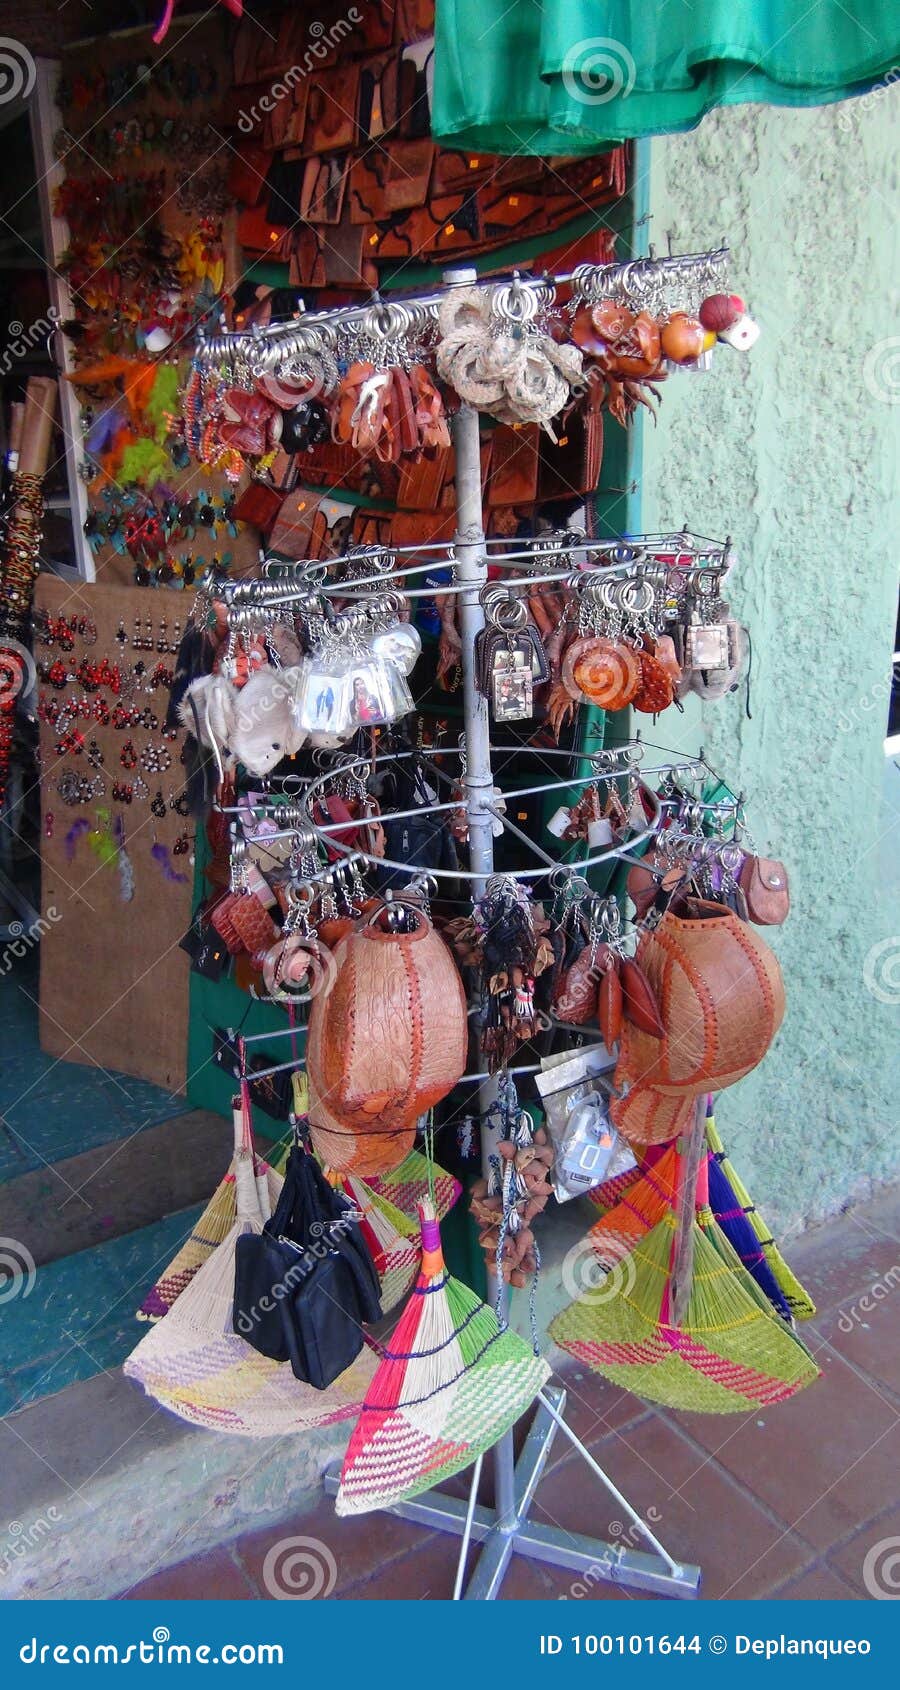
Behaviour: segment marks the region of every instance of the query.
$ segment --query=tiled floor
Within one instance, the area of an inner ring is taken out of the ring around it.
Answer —
[[[791,1402],[760,1414],[716,1417],[657,1412],[596,1377],[569,1371],[561,1376],[569,1391],[568,1420],[631,1502],[652,1514],[654,1530],[672,1553],[703,1567],[703,1595],[714,1598],[869,1599],[888,1578],[900,1537],[900,1190],[809,1235],[787,1254],[819,1305],[819,1315],[803,1330],[822,1370],[822,1380]],[[124,1597],[268,1599],[293,1557],[300,1590],[339,1599],[446,1598],[452,1589],[456,1550],[453,1541],[381,1514],[339,1521],[326,1500],[312,1513],[251,1533],[196,1559],[151,1575]],[[579,1458],[558,1442],[538,1492],[532,1515],[568,1529],[621,1540],[627,1526]],[[514,1558],[501,1593],[505,1599],[581,1597],[584,1590],[569,1573]],[[591,1585],[587,1599],[628,1601],[630,1592],[600,1582]]]

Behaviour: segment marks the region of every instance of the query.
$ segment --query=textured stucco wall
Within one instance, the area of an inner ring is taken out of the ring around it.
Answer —
[[[788,1013],[776,1044],[759,1070],[720,1100],[722,1134],[767,1218],[789,1232],[900,1174],[900,905],[896,896],[900,821],[900,778],[886,788],[883,742],[897,594],[897,485],[900,366],[896,176],[900,102],[895,94],[805,112],[738,107],[710,116],[694,134],[652,143],[650,238],[658,252],[700,250],[727,238],[732,250],[732,286],[746,297],[765,332],[749,357],[718,348],[710,375],[676,377],[667,384],[659,426],[646,429],[644,524],[650,529],[684,521],[706,535],[732,534],[743,565],[729,597],[754,634],[752,722],[734,696],[658,734],[686,747],[701,739],[715,768],[750,794],[750,822],[760,850],[784,858],[791,872],[793,913],[773,941],[786,975]]]

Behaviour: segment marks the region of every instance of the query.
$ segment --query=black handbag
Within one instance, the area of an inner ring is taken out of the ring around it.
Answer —
[[[313,1158],[295,1146],[290,1154],[284,1183],[276,1209],[261,1234],[246,1234],[237,1240],[233,1329],[260,1353],[279,1362],[289,1362],[294,1376],[317,1389],[325,1389],[355,1360],[364,1345],[363,1324],[381,1319],[379,1281],[352,1205],[331,1187]]]

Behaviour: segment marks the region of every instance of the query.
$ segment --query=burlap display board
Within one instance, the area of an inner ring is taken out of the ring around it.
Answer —
[[[192,856],[171,854],[175,841],[186,832],[193,844],[193,824],[168,807],[164,820],[153,816],[149,802],[159,789],[166,800],[184,787],[179,744],[141,726],[121,730],[92,719],[77,722],[86,744],[95,739],[104,758],[100,770],[107,792],[86,804],[66,805],[56,785],[64,770],[94,774],[85,754],[57,756],[55,727],[41,721],[42,907],[40,1034],[42,1048],[53,1056],[115,1070],[179,1091],[186,1078],[189,961],[178,945],[191,920]],[[174,666],[174,656],[132,650],[135,617],[152,620],[155,636],[165,615],[171,639],[174,614],[185,621],[193,595],[109,585],[75,587],[50,576],[40,576],[34,606],[54,617],[89,617],[97,627],[97,641],[87,646],[78,636],[71,652],[34,643],[38,662],[59,659],[71,673],[83,658],[129,667],[142,659],[150,672],[159,661]],[[106,811],[110,822],[123,816],[127,856],[133,873],[134,896],[125,900],[119,860],[103,863],[97,849]],[[119,755],[129,739],[139,757],[146,745],[169,746],[172,767],[160,774],[123,770]],[[149,795],[126,806],[111,799],[114,782],[134,782],[139,772],[149,788]],[[165,688],[135,694],[137,706],[149,706],[162,723],[169,697]],[[60,691],[41,683],[40,698],[66,700],[85,696],[83,686],[70,682]],[[116,640],[120,619],[129,637],[125,645]],[[153,856],[154,844],[169,852]],[[112,703],[108,687],[100,695]],[[185,878],[168,879],[167,870]]]

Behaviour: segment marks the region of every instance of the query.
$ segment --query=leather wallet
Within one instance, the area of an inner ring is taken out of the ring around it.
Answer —
[[[507,505],[532,504],[537,497],[539,433],[537,426],[527,425],[520,428],[497,425],[492,436],[492,453],[490,477],[486,487],[487,503],[489,508]]]
[[[356,117],[360,71],[360,63],[350,61],[325,71],[315,79],[309,91],[304,146],[307,153],[327,152],[347,149],[355,144],[357,128]]]
[[[350,165],[347,156],[329,155],[312,157],[303,161],[303,171],[299,199],[300,216],[307,222],[334,225],[340,223]]]
[[[408,141],[390,140],[384,148],[373,148],[355,161],[350,172],[350,214],[352,222],[365,225],[385,219],[395,212],[419,207],[427,199],[435,151],[434,144],[429,139]]]

